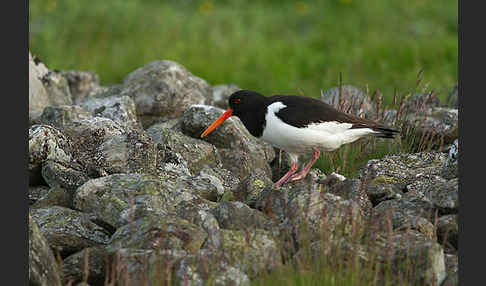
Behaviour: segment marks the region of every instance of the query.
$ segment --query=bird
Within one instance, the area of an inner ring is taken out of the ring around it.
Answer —
[[[237,116],[251,135],[264,141],[275,147],[288,153],[291,165],[287,173],[276,182],[274,186],[281,186],[286,183],[304,179],[322,152],[331,152],[346,144],[351,143],[363,137],[372,136],[383,138],[393,138],[399,131],[387,127],[374,121],[340,111],[327,103],[311,97],[291,95],[279,95],[265,96],[257,92],[249,90],[240,90],[231,94],[228,100],[229,108],[199,136],[203,138],[213,131],[231,116]],[[312,159],[297,173],[299,155],[312,153]]]

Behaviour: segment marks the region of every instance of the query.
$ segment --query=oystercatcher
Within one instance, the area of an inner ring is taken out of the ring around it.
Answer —
[[[285,183],[305,178],[310,169],[319,157],[321,151],[332,151],[338,149],[341,145],[353,142],[363,137],[371,135],[382,138],[393,138],[398,131],[389,128],[370,120],[339,111],[332,106],[322,101],[310,97],[287,95],[275,95],[268,97],[253,91],[242,90],[232,93],[229,99],[229,107],[223,115],[213,123],[201,134],[201,138],[206,136],[232,115],[239,117],[246,128],[252,135],[265,141],[276,147],[284,150],[288,153],[291,160],[290,170],[274,184],[280,186]],[[309,163],[302,168],[301,172],[297,173],[299,154],[314,153]]]

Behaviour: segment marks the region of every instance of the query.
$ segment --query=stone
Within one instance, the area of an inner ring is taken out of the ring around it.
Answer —
[[[135,70],[125,77],[120,95],[129,95],[135,102],[138,115],[144,128],[148,127],[160,120],[165,120],[178,117],[192,104],[204,104],[211,95],[211,89],[209,84],[204,80],[194,75],[181,65],[175,62],[166,60],[155,61]]]
[[[259,229],[271,230],[275,227],[275,223],[272,221],[261,212],[252,208],[241,202],[236,201],[234,202],[224,202],[220,203],[215,207],[210,210],[210,213],[214,215],[222,229],[236,230]]]
[[[135,220],[119,228],[113,235],[109,243],[108,250],[112,251],[123,248],[142,249],[152,249],[150,250],[167,249],[184,250],[190,253],[193,253],[200,249],[207,237],[207,233],[200,227],[189,222],[181,218],[172,216],[163,216],[148,215]]]
[[[87,275],[87,282],[91,285],[104,285],[107,269],[112,265],[113,255],[106,250],[104,246],[94,246],[86,248],[67,257],[63,261],[62,274],[62,278],[64,285],[71,283],[74,285],[83,281]],[[87,273],[85,271],[85,261],[87,258]]]
[[[29,277],[28,277],[30,285],[61,285],[61,274],[58,268],[55,257],[48,243],[39,229],[34,218],[29,213],[29,253],[28,257]]]
[[[41,175],[42,166],[47,159],[59,162],[71,162],[73,155],[72,156],[73,148],[72,141],[58,130],[48,125],[33,125],[29,130],[29,162],[28,166],[29,178],[29,186],[38,185],[46,185]]]
[[[84,213],[63,207],[57,206],[50,206],[50,207],[31,209],[30,213],[38,224],[41,232],[48,242],[51,248],[59,252],[62,258],[88,247],[106,244],[109,240],[111,233],[106,229],[94,223],[89,215]]]
[[[78,104],[84,99],[90,97],[103,90],[103,88],[99,86],[99,77],[96,73],[92,72],[71,70],[66,70],[59,73],[67,80],[72,99],[73,104]]]
[[[138,120],[136,106],[134,100],[130,97],[126,95],[122,96],[113,95],[104,97],[98,96],[86,98],[80,102],[80,106],[85,110],[94,116],[108,118],[119,124],[123,129],[127,130],[134,129],[141,130],[142,127]]]
[[[457,178],[458,176],[458,170],[459,148],[459,143],[457,138],[451,145],[451,147],[446,160],[442,167],[440,175],[444,178],[448,180],[450,179]]]
[[[206,104],[214,106],[224,109],[228,109],[228,101],[231,94],[242,89],[235,84],[222,84],[220,85],[216,85],[212,86],[212,96],[211,100]]]

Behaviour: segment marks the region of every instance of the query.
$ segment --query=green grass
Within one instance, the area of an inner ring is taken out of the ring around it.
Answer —
[[[151,1],[147,0],[111,1],[38,0],[29,2],[30,51],[41,58],[52,69],[72,69],[93,71],[99,74],[103,85],[118,83],[130,72],[154,60],[169,59],[181,63],[196,75],[206,79],[210,84],[235,83],[243,88],[257,90],[265,94],[302,92],[308,96],[318,97],[320,92],[337,85],[340,71],[343,76],[343,84],[352,84],[362,88],[369,87],[370,91],[379,90],[384,96],[385,103],[389,104],[395,88],[402,94],[409,92],[420,70],[424,69],[424,81],[443,98],[457,81],[458,49],[458,0],[428,1],[417,0],[403,1],[371,0],[367,1],[338,0],[320,1],[207,1]]]

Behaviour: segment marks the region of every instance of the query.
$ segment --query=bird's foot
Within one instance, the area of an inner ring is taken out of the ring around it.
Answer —
[[[304,179],[306,177],[310,170],[312,166],[320,156],[320,151],[316,149],[314,149],[313,157],[312,158],[310,162],[303,168],[301,172],[298,173],[291,176],[287,181],[287,182],[291,182]]]
[[[293,162],[288,172],[280,179],[275,183],[275,186],[279,187],[288,181],[289,178],[297,171],[298,167],[298,166],[297,162]]]

